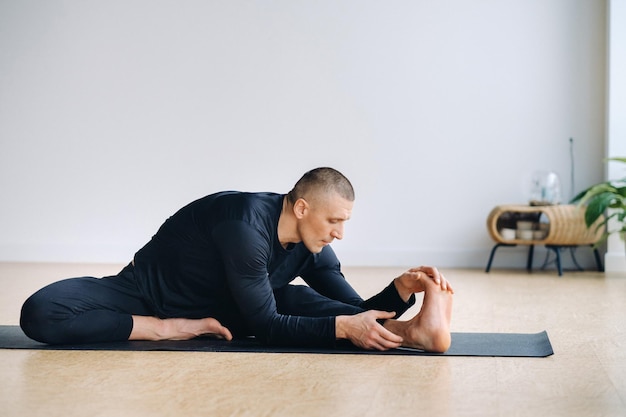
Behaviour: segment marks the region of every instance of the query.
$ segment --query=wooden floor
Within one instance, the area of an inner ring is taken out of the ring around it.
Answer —
[[[5,416],[251,416],[534,416],[626,416],[626,275],[605,276],[599,273],[566,272],[561,279],[553,272],[498,271],[444,270],[456,289],[453,323],[453,332],[536,332],[547,329],[556,355],[546,358],[393,357],[353,355],[258,354],[183,352],[93,352],[0,350],[0,415]],[[117,273],[120,265],[0,264],[0,324],[18,324],[20,305],[28,295],[45,284],[66,277],[88,275],[99,276]],[[364,297],[375,293],[404,268],[346,268],[346,276]]]

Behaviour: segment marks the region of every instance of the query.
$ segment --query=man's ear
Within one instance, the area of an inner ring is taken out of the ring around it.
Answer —
[[[294,215],[295,215],[297,219],[302,219],[305,215],[309,208],[307,201],[302,198],[299,198],[294,204],[293,209]]]

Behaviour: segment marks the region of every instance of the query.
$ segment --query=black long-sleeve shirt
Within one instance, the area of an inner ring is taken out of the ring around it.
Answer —
[[[214,317],[236,334],[252,334],[266,343],[289,344],[332,345],[335,340],[335,318],[282,315],[277,310],[274,290],[283,287],[300,275],[312,289],[327,297],[364,310],[371,309],[396,311],[398,317],[414,303],[414,296],[407,304],[400,298],[392,283],[380,293],[365,302],[346,281],[340,269],[340,263],[329,245],[319,253],[313,255],[301,242],[284,249],[279,241],[277,231],[284,195],[271,193],[245,193],[229,191],[210,195],[195,201],[184,207],[167,220],[149,242],[135,254],[134,263],[139,288],[160,317],[185,317],[189,318]]]

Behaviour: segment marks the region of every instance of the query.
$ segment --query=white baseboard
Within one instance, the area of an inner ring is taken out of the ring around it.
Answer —
[[[334,248],[343,266],[355,266],[408,267],[424,265],[430,265],[442,268],[470,268],[485,269],[493,246],[483,247],[469,250],[449,248],[440,249],[406,248],[390,248],[382,250],[346,248],[340,244]],[[114,245],[83,245],[79,247],[72,245],[0,245],[0,262],[48,262],[71,263],[128,263],[139,246],[130,244],[125,247]],[[516,247],[501,247],[497,250],[492,263],[492,269],[526,269],[528,246],[518,246]],[[591,247],[578,247],[575,252],[576,261],[587,270],[594,270],[596,266]],[[536,246],[534,252],[533,270],[539,270],[546,260],[547,250],[542,246]],[[625,271],[626,256],[607,257],[607,269]],[[562,262],[564,269],[573,269],[574,265],[569,251],[563,251]],[[546,266],[546,270],[556,270],[555,264],[551,263]],[[554,254],[550,253],[548,260],[554,260]]]
[[[442,268],[471,268],[486,269],[492,247],[470,250],[421,250],[391,249],[383,251],[371,251],[365,250],[359,251],[335,249],[343,266],[408,266],[430,265]],[[497,249],[491,266],[492,270],[497,269],[525,269],[528,255],[528,246],[518,246],[516,247],[501,247]],[[547,258],[546,270],[556,270],[554,253],[541,246],[536,246],[534,250],[533,263],[533,270],[540,270]],[[588,247],[577,247],[574,252],[576,262],[586,270],[596,270],[596,264],[592,249]],[[563,269],[574,269],[575,265],[569,250],[564,250],[561,255]]]
[[[40,262],[63,263],[129,263],[138,247],[121,247],[117,245],[97,245],[87,244],[79,246],[74,245],[54,244],[14,244],[12,245],[0,245],[0,262]]]
[[[622,273],[626,278],[626,252],[613,252],[605,254],[605,271],[608,273]]]

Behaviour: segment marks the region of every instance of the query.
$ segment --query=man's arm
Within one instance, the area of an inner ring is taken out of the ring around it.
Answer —
[[[312,260],[306,269],[300,272],[301,278],[314,290],[325,297],[355,306],[359,306],[364,302],[361,297],[346,280],[341,271],[341,265],[331,246],[327,246],[319,253],[312,256]]]
[[[220,225],[214,229],[214,238],[218,243],[224,264],[228,286],[246,325],[259,340],[265,343],[289,345],[331,346],[335,343],[335,317],[308,317],[284,315],[278,313],[273,291],[268,276],[268,265],[271,250],[269,244],[261,234],[245,222],[235,221]]]
[[[363,310],[396,311],[396,318],[402,316],[415,302],[415,298],[410,291],[412,288],[409,281],[406,285],[401,287],[393,282],[377,294],[364,301],[347,281],[341,272],[341,265],[331,247],[327,245],[321,253],[315,255],[313,261],[309,267],[300,274],[309,286],[322,295],[329,298],[362,308]],[[400,289],[408,288],[410,293],[400,293]]]

